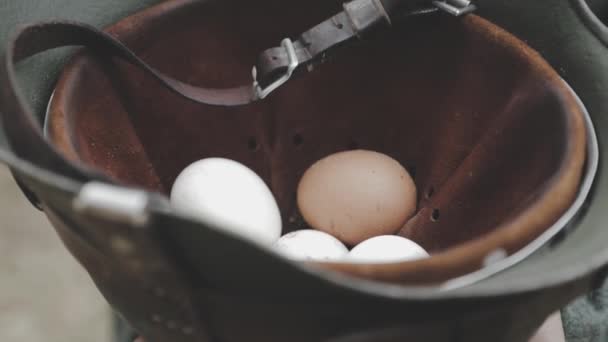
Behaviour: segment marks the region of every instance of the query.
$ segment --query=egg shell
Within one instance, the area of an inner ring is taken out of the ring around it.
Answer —
[[[280,238],[274,245],[277,251],[284,256],[296,260],[311,260],[320,261],[337,260],[342,258],[348,253],[348,249],[336,238],[324,232],[313,230],[299,230],[287,234]]]
[[[428,257],[429,255],[423,248],[413,241],[399,236],[390,235],[380,236],[369,239],[359,244],[352,249],[347,256],[347,260],[351,262],[368,263],[384,263],[410,261]]]
[[[297,202],[301,213],[305,220],[311,227],[329,233],[349,245],[355,245],[371,237],[396,233],[414,213],[416,208],[416,187],[407,170],[395,160],[385,154],[364,150],[356,150],[333,154],[318,161],[306,171],[300,181],[297,191]]]
[[[281,236],[282,224],[280,211],[273,195],[265,183],[254,171],[235,161],[222,158],[209,158],[195,162],[182,171],[177,178],[172,188],[170,199],[173,209],[180,213],[212,224],[217,227],[264,245],[271,245]]]

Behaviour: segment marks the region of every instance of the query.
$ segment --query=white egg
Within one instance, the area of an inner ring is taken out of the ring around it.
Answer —
[[[420,246],[411,240],[399,236],[391,235],[384,235],[371,238],[362,242],[353,248],[347,256],[347,260],[352,262],[371,263],[384,263],[408,261],[425,258],[430,255]]]
[[[324,232],[313,230],[299,230],[287,234],[280,238],[275,244],[276,250],[281,254],[291,259],[298,260],[313,260],[317,261],[330,260],[334,260],[342,258],[348,253],[348,249],[336,238]]]
[[[170,199],[173,209],[180,213],[213,224],[218,227],[265,245],[270,245],[281,236],[282,223],[279,208],[271,192],[265,183],[256,173],[245,166],[235,161],[221,158],[209,158],[195,162],[182,171],[175,181],[171,193]]]

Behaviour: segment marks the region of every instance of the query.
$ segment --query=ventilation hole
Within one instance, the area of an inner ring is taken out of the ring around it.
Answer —
[[[299,146],[303,144],[303,137],[299,134],[295,134],[293,138],[293,143],[295,146]]]
[[[342,23],[338,23],[337,26],[338,29],[343,29],[344,25]]]
[[[432,212],[431,216],[431,220],[434,222],[436,222],[438,221],[440,217],[440,213],[439,209],[434,209]]]
[[[278,59],[277,56],[272,56],[272,60],[275,61]]]
[[[434,187],[430,186],[426,193],[426,198],[429,199],[434,195]]]
[[[347,147],[350,150],[354,150],[359,149],[359,144],[357,142],[353,141],[349,143]]]
[[[253,151],[257,151],[259,147],[257,140],[253,137],[250,137],[248,140],[248,146],[249,150]]]

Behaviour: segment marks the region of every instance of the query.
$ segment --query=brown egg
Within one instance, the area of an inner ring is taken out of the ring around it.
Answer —
[[[351,246],[372,237],[396,233],[414,213],[416,208],[416,190],[414,182],[403,166],[389,156],[375,152],[363,150],[357,150],[333,154],[317,162],[306,171],[298,185],[297,196],[298,206],[303,217],[310,226],[330,234]]]

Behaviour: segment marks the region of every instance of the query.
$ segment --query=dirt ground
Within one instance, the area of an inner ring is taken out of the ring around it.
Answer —
[[[66,250],[44,216],[31,206],[15,185],[8,171],[0,164],[0,342],[110,342],[110,320],[107,305],[84,270]]]

